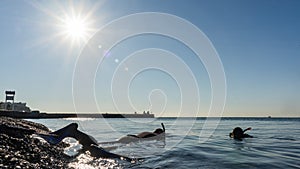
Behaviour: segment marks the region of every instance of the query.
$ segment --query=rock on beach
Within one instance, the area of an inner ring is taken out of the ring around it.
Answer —
[[[63,143],[56,145],[51,145],[44,141],[34,136],[34,133],[49,133],[50,131],[47,127],[41,124],[36,123],[24,120],[5,117],[0,117],[0,168],[52,168],[69,168],[67,163],[71,160],[68,156],[64,154],[64,149],[66,145]]]

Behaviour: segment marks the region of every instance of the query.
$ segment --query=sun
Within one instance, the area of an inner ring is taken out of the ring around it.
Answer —
[[[72,16],[74,17],[65,17],[65,19],[63,21],[64,26],[63,27],[64,31],[66,35],[74,40],[83,40],[87,39],[88,33],[88,25],[86,21],[82,18],[78,16],[76,17]]]
[[[90,18],[84,17],[80,15],[76,15],[73,13],[74,14],[70,16],[66,14],[64,18],[61,18],[61,26],[60,24],[61,30],[61,35],[66,39],[64,40],[71,39],[72,44],[76,42],[77,43],[87,42],[93,31],[91,24]]]
[[[83,38],[87,32],[87,28],[86,24],[82,19],[78,18],[70,18],[66,20],[65,23],[66,30],[69,36],[76,38]]]
[[[51,1],[47,2],[33,1],[29,3],[37,10],[41,12],[41,16],[45,16],[41,23],[37,22],[40,26],[45,32],[41,37],[35,40],[33,44],[29,46],[46,45],[53,44],[57,47],[65,47],[65,49],[68,49],[68,52],[72,52],[76,49],[81,49],[87,44],[89,39],[98,31],[98,23],[102,24],[102,19],[103,15],[95,17],[98,10],[103,2],[91,3],[84,1]]]

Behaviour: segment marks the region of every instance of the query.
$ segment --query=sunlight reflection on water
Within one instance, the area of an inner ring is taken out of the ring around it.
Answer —
[[[88,169],[113,168],[122,168],[120,164],[115,160],[109,159],[104,159],[98,158],[96,159],[91,157],[90,155],[86,154],[80,154],[74,161],[69,164],[69,168],[70,167],[77,169],[84,169],[82,168]]]

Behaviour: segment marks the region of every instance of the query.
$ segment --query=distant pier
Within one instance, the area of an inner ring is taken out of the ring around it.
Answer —
[[[145,112],[144,110],[143,114],[133,113],[134,114],[129,114],[107,113],[47,113],[41,112],[38,110],[31,110],[27,105],[26,107],[26,103],[19,102],[15,102],[14,98],[15,96],[15,91],[5,91],[6,96],[5,98],[5,102],[0,102],[0,116],[10,117],[14,118],[25,119],[43,119],[64,118],[154,118],[154,114],[150,114],[150,112]]]
[[[63,118],[154,118],[154,114],[129,114],[101,113],[46,113],[22,112],[14,111],[0,110],[0,116],[10,117],[14,118],[25,119],[44,119]]]

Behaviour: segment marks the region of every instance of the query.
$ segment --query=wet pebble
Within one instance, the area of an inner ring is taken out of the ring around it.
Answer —
[[[64,149],[63,144],[56,146],[52,146],[45,142],[41,142],[39,139],[35,138],[31,135],[33,131],[46,133],[50,131],[49,129],[44,126],[40,124],[18,119],[0,117],[0,168],[64,168],[68,168],[68,159],[64,153],[63,154]]]

